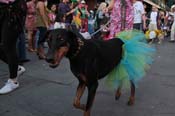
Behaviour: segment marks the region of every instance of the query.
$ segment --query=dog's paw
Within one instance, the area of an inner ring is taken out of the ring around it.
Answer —
[[[80,109],[85,111],[86,109],[86,105],[84,104],[73,104],[75,108]]]
[[[121,92],[117,92],[115,96],[115,100],[119,100],[120,96],[121,96]]]
[[[130,106],[134,105],[135,100],[133,99],[135,98],[129,98],[129,101],[127,103],[128,106]]]

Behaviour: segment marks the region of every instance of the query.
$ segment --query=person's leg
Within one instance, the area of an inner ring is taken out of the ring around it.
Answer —
[[[38,46],[37,44],[38,49],[37,53],[38,51],[38,55],[39,59],[45,59],[44,47],[42,46],[44,46],[45,38],[44,37],[47,31],[47,28],[43,27],[38,27],[39,33]]]
[[[16,45],[17,43],[17,37],[18,39],[20,32],[21,34],[22,27],[24,20],[23,21],[24,17],[23,11],[24,13],[26,6],[25,1],[21,0],[20,1],[16,1],[10,5],[12,5],[12,7],[9,7],[2,10],[6,13],[4,13],[4,16],[1,21],[0,34],[2,46],[2,49],[0,49],[4,52],[6,59],[6,63],[8,63],[8,64],[10,75],[8,80],[4,87],[3,86],[0,90],[0,94],[5,94],[10,92],[19,87],[19,83],[17,81],[18,62],[18,61]],[[1,8],[0,10],[2,11]],[[19,9],[19,13],[18,11]]]
[[[7,82],[4,87],[3,86],[0,90],[0,94],[5,94],[10,92],[18,87],[20,85],[17,82],[17,78],[18,62],[16,47],[16,43],[18,36],[18,32],[17,32],[15,27],[16,27],[14,23],[14,18],[13,21],[12,20],[11,22],[9,17],[5,17],[3,23],[1,27],[1,37],[3,46],[2,47],[2,51],[3,51],[5,56],[7,60],[6,63],[8,63],[8,65],[10,76]]]
[[[36,37],[37,31],[36,29],[32,31],[32,47],[35,53],[37,50],[36,51],[36,46],[37,38]]]
[[[12,78],[16,78],[17,76],[18,59],[17,56],[16,45],[17,39],[19,35],[18,33],[19,33],[16,28],[15,20],[13,18],[13,23],[11,20],[10,22],[10,17],[6,17],[8,18],[5,18],[4,22],[3,22],[1,34],[3,45],[3,50],[6,55],[9,67],[10,75],[11,80]]]
[[[27,32],[28,44],[28,51],[30,52],[34,52],[34,51],[32,44],[33,46],[32,42],[33,44],[32,36],[33,38],[32,34],[33,36],[32,30],[28,30]]]
[[[175,22],[174,22],[171,28],[171,36],[170,41],[175,41]]]
[[[29,59],[27,59],[26,49],[25,42],[25,35],[23,31],[19,36],[18,42],[17,43],[17,47],[19,59],[19,63],[22,64],[29,61]]]
[[[142,30],[141,27],[141,23],[137,23],[133,25],[133,29],[136,29],[141,31]]]

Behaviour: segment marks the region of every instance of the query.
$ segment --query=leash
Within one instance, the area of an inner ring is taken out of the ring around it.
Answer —
[[[95,35],[107,26],[111,21],[111,18],[108,22],[96,31],[94,33],[90,34],[91,36],[91,37]]]
[[[95,35],[99,32],[106,27],[107,27],[107,25],[111,22],[111,18],[108,22],[96,31],[94,33],[90,34],[91,37]],[[74,28],[71,26],[77,26],[74,24],[70,24],[65,26],[68,27],[72,29]],[[53,28],[56,29],[58,28]],[[52,30],[51,28],[50,30]]]
[[[126,1],[124,0],[120,0],[121,4],[121,16],[122,14],[121,19],[121,23],[122,21],[121,26],[121,30],[123,31],[125,29],[126,25]]]

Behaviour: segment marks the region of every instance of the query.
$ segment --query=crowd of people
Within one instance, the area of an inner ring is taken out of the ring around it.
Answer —
[[[113,38],[120,32],[125,30],[136,29],[144,32],[147,38],[150,43],[154,42],[155,38],[157,38],[160,45],[165,36],[170,35],[170,41],[175,43],[175,4],[171,8],[171,12],[167,11],[159,10],[157,7],[153,6],[151,11],[146,11],[146,5],[140,0],[111,0],[110,3],[104,2],[98,3],[94,9],[89,10],[85,0],[61,0],[58,4],[58,0],[0,0],[0,22],[1,20],[0,29],[0,51],[1,53],[0,58],[9,65],[10,77],[4,87],[0,89],[0,94],[8,93],[14,90],[19,87],[19,83],[16,78],[25,71],[25,68],[21,65],[26,62],[30,61],[26,55],[26,47],[29,53],[36,53],[40,60],[45,59],[45,52],[44,48],[46,39],[44,37],[47,31],[57,28],[70,28],[76,29],[86,38],[99,38],[104,40],[108,40]],[[25,43],[27,39],[27,47]]]

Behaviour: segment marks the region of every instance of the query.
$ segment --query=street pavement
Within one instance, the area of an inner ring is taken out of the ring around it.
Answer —
[[[74,108],[72,104],[75,94],[76,89],[78,82],[76,78],[71,74],[69,67],[69,63],[67,59],[63,59],[59,67],[55,69],[51,69],[45,61],[39,60],[35,54],[28,53],[28,57],[31,61],[24,64],[26,71],[19,79],[20,83],[20,88],[13,92],[9,94],[5,95],[0,95],[0,116],[83,116],[83,112]],[[91,112],[92,116],[175,116],[175,59],[175,43],[169,43],[168,41],[164,41],[161,45],[156,44],[158,43],[152,44],[156,47],[157,51],[155,56],[155,60],[150,69],[146,75],[140,82],[136,90],[136,98],[135,105],[131,106],[127,106],[126,104],[130,94],[130,91],[126,89],[123,89],[121,97],[119,101],[115,101],[114,96],[114,90],[109,89],[105,83],[105,79],[99,80],[99,85],[93,107]],[[0,86],[3,86],[8,77],[8,72],[7,65],[0,61]],[[82,102],[86,103],[87,90],[82,98]]]

